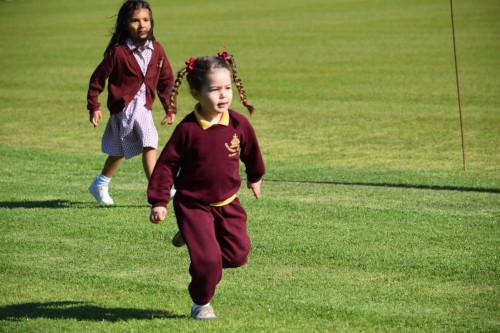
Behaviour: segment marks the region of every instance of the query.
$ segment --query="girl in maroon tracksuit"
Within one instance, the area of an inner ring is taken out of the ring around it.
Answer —
[[[239,171],[239,159],[246,166],[247,186],[258,200],[260,196],[260,188],[265,169],[259,146],[252,126],[245,117],[229,108],[232,100],[232,76],[244,106],[252,113],[254,108],[247,103],[246,94],[238,77],[233,57],[224,52],[217,57],[208,56],[190,59],[179,73],[170,97],[171,108],[175,109],[175,96],[186,73],[191,94],[198,102],[193,112],[186,116],[177,126],[162,152],[158,160],[150,180],[148,190],[148,199],[152,207],[150,218],[151,222],[156,223],[165,219],[172,185],[177,189],[173,204],[180,232],[187,246],[191,260],[189,272],[192,278],[188,289],[193,302],[191,317],[195,319],[216,319],[210,302],[221,279],[223,269],[239,267],[246,264],[250,248],[250,240],[247,234],[247,216],[237,196],[241,183]]]

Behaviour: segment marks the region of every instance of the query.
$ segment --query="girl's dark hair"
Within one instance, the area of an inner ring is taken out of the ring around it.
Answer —
[[[225,52],[221,52],[216,56],[204,56],[196,58],[192,58],[186,62],[186,67],[179,71],[174,86],[171,91],[169,102],[169,111],[175,113],[177,110],[176,102],[179,89],[182,83],[183,78],[187,73],[187,79],[190,89],[200,91],[206,82],[207,74],[214,69],[224,68],[230,71],[239,94],[242,103],[248,110],[251,116],[255,110],[254,107],[247,102],[246,92],[241,81],[238,76],[236,65],[233,56]]]
[[[128,20],[130,16],[135,10],[142,9],[146,9],[149,11],[151,24],[150,37],[148,37],[152,40],[156,40],[153,33],[154,23],[152,11],[148,2],[141,0],[127,0],[122,5],[117,16],[116,24],[109,43],[104,53],[104,58],[112,54],[112,51],[115,46],[120,44],[124,44],[129,36],[128,29]]]

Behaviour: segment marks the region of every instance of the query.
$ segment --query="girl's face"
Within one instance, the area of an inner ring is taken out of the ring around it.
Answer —
[[[132,40],[136,44],[140,44],[146,42],[150,35],[151,27],[151,22],[150,13],[148,9],[143,8],[133,11],[128,20],[128,33]]]
[[[199,102],[205,116],[212,119],[227,111],[231,104],[233,95],[232,88],[231,74],[229,70],[224,68],[217,68],[207,73],[206,82],[200,91],[195,90],[191,90],[191,93],[195,99]]]

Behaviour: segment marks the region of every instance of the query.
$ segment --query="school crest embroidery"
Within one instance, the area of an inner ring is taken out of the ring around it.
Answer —
[[[229,157],[232,157],[238,154],[240,150],[240,141],[237,134],[234,134],[229,146],[228,142],[227,144],[226,142],[225,145],[229,152]]]

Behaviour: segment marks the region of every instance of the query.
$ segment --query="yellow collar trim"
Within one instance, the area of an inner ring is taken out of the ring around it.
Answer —
[[[198,123],[202,128],[203,130],[207,130],[209,128],[214,125],[214,124],[204,119],[201,115],[199,111],[199,103],[195,108],[194,113]],[[228,126],[229,124],[229,113],[230,112],[226,111],[221,115],[218,125]]]

